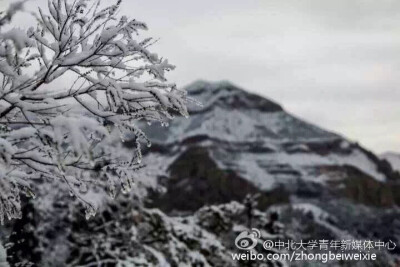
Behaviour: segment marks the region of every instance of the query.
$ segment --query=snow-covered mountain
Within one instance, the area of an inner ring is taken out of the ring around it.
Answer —
[[[332,199],[343,198],[362,204],[384,205],[397,203],[395,197],[374,193],[379,188],[386,188],[388,184],[397,183],[399,176],[392,169],[390,165],[356,143],[351,142],[341,136],[308,123],[288,113],[279,105],[269,100],[247,92],[227,82],[212,83],[199,81],[190,85],[186,88],[190,96],[203,103],[202,107],[195,106],[191,108],[191,119],[176,118],[165,130],[155,124],[144,129],[159,152],[153,149],[146,160],[152,165],[161,164],[156,170],[165,170],[165,175],[171,178],[164,181],[168,189],[166,194],[158,197],[162,205],[178,202],[171,209],[180,209],[179,205],[189,205],[191,199],[198,198],[192,208],[198,208],[202,205],[229,200],[238,200],[246,194],[255,191],[273,193],[278,191],[281,198],[317,198]],[[220,194],[224,189],[213,189],[217,180],[224,184],[224,188],[232,186],[226,193]],[[208,196],[204,198],[199,190],[203,186],[207,188]],[[174,200],[178,192],[186,201]],[[211,197],[210,193],[215,191],[216,195]],[[203,181],[202,175],[209,180]],[[368,190],[374,191],[369,195]]]
[[[260,229],[262,238],[272,240],[351,240],[400,241],[400,213],[397,207],[400,202],[400,174],[393,170],[394,165],[341,136],[306,122],[288,113],[277,103],[245,91],[228,82],[214,83],[199,81],[185,87],[190,96],[200,102],[203,106],[190,106],[190,118],[177,117],[167,126],[141,124],[153,145],[145,149],[143,162],[148,166],[136,173],[140,183],[146,184],[145,208],[134,204],[138,202],[123,196],[102,206],[94,220],[86,221],[80,212],[68,207],[64,196],[54,195],[54,188],[48,188],[43,195],[56,197],[51,207],[42,197],[26,206],[23,220],[9,226],[10,240],[5,233],[0,236],[6,243],[23,238],[26,242],[10,248],[14,263],[19,256],[40,266],[91,266],[100,262],[100,266],[177,266],[259,266],[259,262],[232,261],[230,253],[239,251],[235,246],[236,235],[248,227]],[[400,250],[378,251],[377,262],[358,262],[348,266],[390,266],[398,259]],[[306,262],[274,262],[267,266],[308,266]],[[17,229],[31,229],[32,225],[39,226],[37,230],[24,232]],[[332,261],[330,266],[341,266],[346,263]],[[33,244],[38,244],[39,250],[32,249]],[[260,244],[258,251],[264,252]]]
[[[170,215],[189,214],[207,205],[216,205],[233,201],[243,201],[246,195],[258,195],[258,208],[263,211],[279,210],[287,227],[293,231],[298,231],[298,238],[322,238],[328,236],[335,239],[349,238],[399,241],[400,231],[397,206],[400,202],[400,174],[394,170],[395,164],[390,164],[359,145],[341,136],[306,122],[288,113],[279,105],[269,100],[245,91],[228,82],[211,83],[199,80],[186,88],[190,96],[202,102],[202,107],[192,106],[190,119],[176,118],[166,130],[155,124],[145,129],[154,144],[153,149],[148,153],[145,161],[155,167],[159,182],[166,190],[154,193],[148,206],[159,208]],[[294,220],[290,210],[295,210],[303,214],[311,214],[315,219],[305,223],[312,233],[295,228],[299,221]],[[326,214],[321,219],[318,214]]]
[[[279,105],[269,100],[247,92],[228,82],[211,83],[201,81],[191,84],[186,88],[191,96],[203,103],[202,107],[192,107],[190,119],[176,118],[165,130],[156,125],[147,128],[146,132],[151,138],[155,147],[145,160],[162,172],[159,180],[166,188],[165,192],[155,194],[150,207],[157,207],[170,214],[181,214],[190,213],[206,205],[213,205],[235,201],[242,201],[247,194],[259,194],[258,203],[261,210],[274,208],[284,210],[288,207],[307,213],[317,210],[329,215],[329,219],[313,221],[337,239],[350,236],[354,238],[399,239],[400,228],[387,226],[388,220],[392,223],[398,213],[395,208],[400,202],[400,198],[398,194],[400,177],[386,161],[382,160],[371,152],[339,135],[310,124],[288,113]],[[290,225],[294,222],[290,219],[286,223]]]

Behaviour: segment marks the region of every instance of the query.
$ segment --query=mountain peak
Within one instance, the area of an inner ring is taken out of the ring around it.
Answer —
[[[211,82],[203,80],[198,80],[185,87],[189,94],[189,95],[202,103],[206,109],[212,106],[233,109],[254,109],[266,112],[276,112],[283,111],[283,108],[278,104],[261,96],[248,92],[228,81]]]

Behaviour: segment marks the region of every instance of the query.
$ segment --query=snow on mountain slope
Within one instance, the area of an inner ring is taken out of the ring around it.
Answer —
[[[167,128],[156,125],[146,127],[145,131],[155,145],[170,147],[168,155],[174,154],[178,159],[180,153],[192,147],[199,146],[205,148],[216,163],[221,169],[232,170],[251,183],[262,190],[271,190],[280,184],[299,179],[321,183],[325,183],[339,178],[331,175],[324,175],[315,169],[330,166],[353,166],[373,179],[382,182],[387,179],[386,175],[380,170],[379,161],[373,159],[359,146],[334,133],[322,129],[295,117],[287,112],[279,105],[272,101],[245,91],[228,82],[221,82],[213,83],[202,81],[198,81],[186,87],[189,96],[201,102],[204,106],[193,106],[189,108],[191,115],[189,119],[178,117],[173,120]]]
[[[200,81],[190,85],[185,88],[188,92],[190,96],[201,102],[203,106],[193,106],[188,109],[191,115],[189,119],[178,117],[173,120],[166,131],[149,131],[148,133],[154,142],[159,142],[164,144],[183,140],[195,136],[203,136],[231,142],[256,142],[271,143],[297,140],[330,139],[339,138],[335,134],[325,131],[317,127],[300,120],[287,113],[278,105],[278,104],[256,95],[247,92],[227,82],[211,83]]]
[[[400,172],[400,154],[392,152],[388,152],[381,155],[381,158],[386,160],[390,163],[393,168],[394,169]]]

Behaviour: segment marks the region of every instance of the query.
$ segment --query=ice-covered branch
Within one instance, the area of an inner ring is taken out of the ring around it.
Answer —
[[[37,180],[65,183],[72,196],[81,201],[88,209],[88,215],[93,215],[95,208],[84,195],[93,186],[107,187],[112,197],[117,190],[128,191],[134,183],[132,172],[142,167],[140,147],[142,142],[150,144],[145,135],[136,125],[139,120],[156,121],[163,123],[173,117],[174,113],[188,116],[186,105],[186,92],[176,89],[175,84],[168,83],[164,73],[174,69],[173,65],[148,49],[152,42],[151,38],[140,38],[139,32],[147,29],[146,23],[118,16],[121,0],[108,7],[102,7],[98,1],[82,0],[48,0],[48,11],[39,9],[36,16],[38,26],[25,31],[14,28],[0,33],[0,220],[20,217],[20,192],[32,196]],[[13,6],[0,21],[0,27],[22,6],[22,2]],[[133,140],[137,148],[128,152],[121,144],[126,139]],[[69,82],[58,83],[61,78]]]

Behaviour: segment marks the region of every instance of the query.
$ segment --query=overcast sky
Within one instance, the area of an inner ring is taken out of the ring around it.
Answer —
[[[198,79],[215,81],[228,80],[248,90],[270,98],[283,105],[286,110],[308,121],[341,134],[379,153],[389,150],[400,152],[400,0],[199,0],[125,0],[122,5],[124,13],[147,23],[152,36],[162,38],[153,48],[178,68],[167,77],[182,86]],[[35,0],[36,4],[44,0]]]

